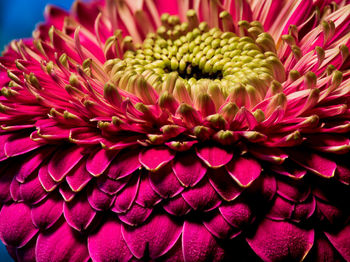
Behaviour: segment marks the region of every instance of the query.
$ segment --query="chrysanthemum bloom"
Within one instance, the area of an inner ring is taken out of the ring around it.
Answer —
[[[0,136],[0,200],[0,239],[6,244],[11,255],[18,261],[186,261],[350,261],[350,166],[349,162],[350,102],[350,6],[349,1],[311,0],[266,1],[260,0],[190,0],[186,1],[140,0],[101,0],[88,3],[76,2],[71,13],[52,7],[47,9],[47,22],[36,29],[32,39],[11,42],[1,59]]]

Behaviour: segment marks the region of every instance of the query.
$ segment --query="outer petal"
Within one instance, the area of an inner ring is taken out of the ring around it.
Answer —
[[[41,229],[46,229],[51,227],[61,216],[63,212],[63,201],[56,195],[51,195],[43,201],[31,208],[31,217],[33,222],[35,226]]]
[[[247,239],[247,242],[258,256],[265,261],[279,261],[283,260],[288,261],[302,261],[306,256],[313,245],[314,237],[314,231],[300,228],[293,224],[286,222],[278,222],[267,219],[264,219],[259,225],[255,235]]]
[[[174,172],[176,176],[179,180],[184,186],[194,186],[202,179],[205,174],[207,169],[200,160],[196,157],[195,152],[191,151],[187,152],[184,152],[178,155],[175,160],[172,167]]]
[[[147,169],[151,171],[155,171],[159,169],[171,161],[174,157],[174,153],[169,150],[168,148],[164,147],[156,147],[148,149],[147,149],[141,152],[139,156],[139,160],[142,165]]]
[[[198,157],[202,159],[209,167],[214,168],[218,168],[225,165],[232,159],[233,153],[223,148],[213,145],[207,145],[209,146],[205,146],[196,148]]]
[[[69,171],[73,169],[76,164],[83,158],[82,151],[85,149],[82,147],[72,146],[71,148],[65,149],[60,150],[55,153],[49,163],[48,170],[48,171],[52,178],[56,181],[60,181],[67,175]]]
[[[109,168],[108,168],[106,172],[107,176],[113,179],[121,178],[125,177],[129,175],[138,169],[141,165],[138,158],[139,156],[138,151],[136,150],[130,152],[126,150],[125,150],[118,154],[118,155],[111,164]]]
[[[222,261],[224,257],[224,248],[220,247],[216,240],[203,225],[199,224],[193,222],[185,221],[184,226],[182,239],[183,243],[183,252],[185,261]]]
[[[12,204],[3,206],[0,213],[0,238],[2,242],[8,245],[16,247],[22,247],[31,240],[38,231],[38,230],[33,224],[30,214],[30,207],[22,203],[14,203]]]
[[[158,214],[150,219],[149,222],[138,227],[131,227],[124,224],[122,228],[122,233],[125,240],[129,248],[133,254],[136,258],[141,259],[144,255],[148,246],[148,253],[151,259],[154,259],[161,256],[171,249],[175,244],[180,236],[182,231],[182,226],[174,220],[168,216],[163,214]]]
[[[90,225],[94,218],[96,214],[96,212],[92,209],[87,200],[87,198],[86,193],[82,193],[78,195],[72,200],[72,201],[64,203],[64,207],[63,209],[66,220],[69,225],[79,231],[84,230]]]
[[[325,233],[327,237],[332,244],[343,257],[345,260],[349,261],[350,259],[350,224],[346,226],[338,232],[336,233]]]
[[[232,177],[240,186],[245,187],[249,186],[260,174],[262,169],[260,165],[257,161],[253,159],[241,157],[237,159],[233,159],[226,167],[227,170]]]
[[[111,162],[116,156],[118,152],[119,151],[110,151],[103,149],[102,149],[95,153],[92,153],[87,160],[86,164],[86,168],[88,172],[94,176],[98,176],[102,174],[108,167]]]
[[[79,262],[88,261],[90,257],[87,248],[85,241],[80,234],[74,231],[67,223],[63,223],[57,228],[53,228],[52,230],[44,232],[38,236],[36,248],[36,258],[38,262],[51,262],[62,261]]]
[[[88,247],[90,255],[93,261],[100,262],[111,262],[118,261],[123,262],[129,261],[133,257],[126,244],[122,236],[121,229],[121,224],[116,218],[112,218],[107,221],[103,223],[101,227],[96,233],[92,234],[88,237]]]

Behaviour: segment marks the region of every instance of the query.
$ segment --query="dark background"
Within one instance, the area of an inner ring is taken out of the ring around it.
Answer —
[[[72,4],[73,0],[0,0],[0,51],[4,50],[4,48],[11,40],[15,39],[26,38],[31,37],[33,29],[38,22],[44,21],[44,17],[43,14],[45,6],[49,3],[59,6],[67,10],[69,10]],[[0,240],[0,262],[13,261],[8,254],[4,246]]]

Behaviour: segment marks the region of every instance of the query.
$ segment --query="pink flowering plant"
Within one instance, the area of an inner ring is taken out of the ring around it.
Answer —
[[[75,1],[71,13],[51,6],[46,9],[46,22],[38,26],[31,39],[12,41],[0,59],[0,238],[15,261],[189,261],[350,261],[350,57],[350,0],[94,0],[85,2]]]

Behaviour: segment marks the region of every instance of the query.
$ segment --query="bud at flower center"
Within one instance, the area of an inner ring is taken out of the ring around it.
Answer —
[[[127,36],[123,41],[124,54],[123,59],[116,58],[107,61],[112,82],[120,88],[137,95],[140,83],[145,82],[159,94],[166,92],[172,94],[182,102],[186,102],[187,97],[193,100],[203,94],[225,98],[232,97],[232,100],[241,106],[253,106],[264,98],[272,80],[283,81],[285,77],[285,72],[282,64],[275,53],[275,44],[271,36],[263,31],[262,26],[257,21],[249,23],[245,21],[239,22],[241,32],[239,36],[229,31],[224,32],[215,27],[210,29],[206,22],[199,23],[198,18],[194,10],[188,10],[187,15],[188,22],[181,23],[178,17],[165,14],[161,17],[162,24],[155,33],[149,33],[141,45],[134,45],[131,37]],[[222,20],[223,28],[228,27],[231,18],[227,12],[223,12],[219,15]]]

